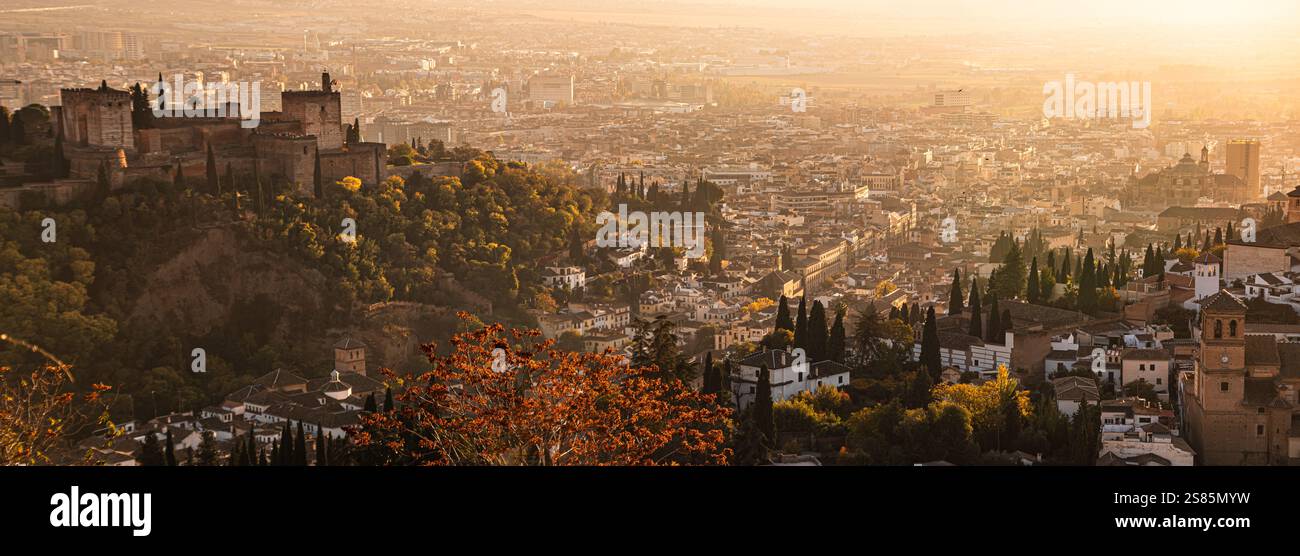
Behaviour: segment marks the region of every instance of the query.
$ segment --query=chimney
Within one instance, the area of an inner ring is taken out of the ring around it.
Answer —
[[[321,79],[322,91],[327,93],[332,92],[331,80],[328,71],[323,71]]]

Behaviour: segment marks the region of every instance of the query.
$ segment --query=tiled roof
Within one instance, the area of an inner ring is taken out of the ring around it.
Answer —
[[[1281,362],[1276,341],[1273,335],[1245,335],[1245,348],[1246,364],[1250,366],[1278,366]]]
[[[1202,310],[1241,313],[1245,313],[1248,307],[1233,295],[1225,290],[1220,290],[1218,293],[1214,294],[1200,302]]]

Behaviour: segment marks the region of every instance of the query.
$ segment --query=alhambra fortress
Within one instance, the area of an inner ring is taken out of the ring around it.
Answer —
[[[61,89],[61,106],[51,107],[51,123],[63,137],[63,149],[70,168],[67,178],[6,190],[13,199],[0,199],[0,203],[15,206],[22,191],[34,191],[59,204],[79,197],[95,186],[101,167],[106,168],[112,190],[138,179],[148,177],[172,182],[178,175],[193,178],[206,176],[209,148],[213,150],[216,172],[224,184],[232,173],[235,179],[260,179],[265,184],[285,183],[300,196],[312,196],[318,159],[322,183],[331,183],[350,175],[373,184],[384,176],[386,146],[382,143],[347,142],[341,115],[340,94],[327,72],[322,74],[320,90],[282,92],[282,111],[260,113],[260,123],[254,127],[242,128],[237,104],[223,117],[156,117],[139,126],[133,122],[132,97],[128,91],[113,89],[104,84],[97,88]]]

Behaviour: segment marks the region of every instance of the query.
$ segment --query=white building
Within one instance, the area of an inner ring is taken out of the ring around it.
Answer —
[[[810,362],[796,357],[786,350],[764,350],[743,359],[733,369],[730,380],[736,406],[743,409],[753,402],[757,389],[757,382],[760,366],[765,365],[769,368],[772,397],[774,402],[788,399],[800,392],[813,392],[822,385],[839,388],[849,385],[849,368],[833,361]]]
[[[1123,385],[1127,386],[1133,383],[1143,381],[1151,385],[1162,401],[1169,401],[1169,375],[1172,358],[1167,350],[1138,348],[1125,350],[1121,354],[1122,360],[1121,380]]]
[[[528,82],[529,100],[547,105],[574,105],[574,77],[570,74],[545,74],[533,76]]]
[[[1169,466],[1193,466],[1195,452],[1185,440],[1172,434],[1168,428],[1158,422],[1140,427],[1122,438],[1103,439],[1099,452],[1098,465]]]
[[[586,277],[585,271],[581,267],[573,266],[548,266],[542,274],[542,279],[544,284],[550,287],[562,287],[572,290],[585,287]]]

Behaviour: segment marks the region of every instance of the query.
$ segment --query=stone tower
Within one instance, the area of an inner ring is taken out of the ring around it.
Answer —
[[[1246,372],[1245,341],[1245,329],[1246,305],[1226,291],[1219,291],[1202,302],[1200,325],[1200,349],[1196,380],[1200,404],[1205,411],[1235,411],[1242,397]]]
[[[61,89],[61,108],[59,112],[59,123],[68,145],[101,147],[105,148],[135,150],[132,119],[132,100],[129,92],[110,88],[105,82],[98,88]]]
[[[302,134],[315,136],[320,150],[336,150],[343,146],[343,135],[340,93],[334,89],[332,81],[328,72],[322,72],[320,91],[286,91],[282,93],[282,111],[288,118],[301,122]]]
[[[364,343],[351,338],[345,338],[334,345],[335,357],[334,367],[336,371],[345,372],[353,372],[366,376],[365,351],[366,347]]]

